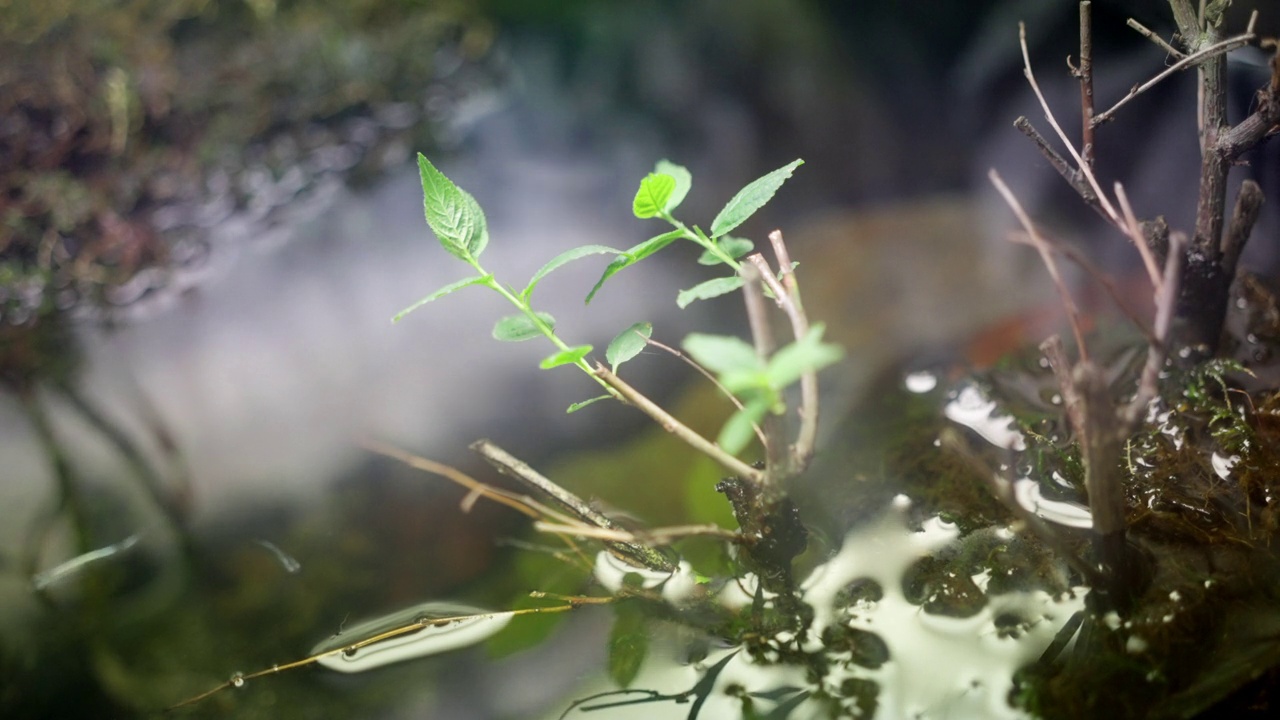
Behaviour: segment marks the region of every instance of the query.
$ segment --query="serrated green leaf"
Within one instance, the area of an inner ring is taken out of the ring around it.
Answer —
[[[825,326],[819,323],[812,326],[804,337],[781,348],[770,359],[765,370],[771,386],[780,390],[795,382],[806,372],[813,372],[839,361],[843,356],[843,349],[836,345],[821,342]]]
[[[643,179],[633,201],[633,212],[637,218],[644,219],[654,217],[663,212],[676,187],[676,179],[670,175],[655,172],[648,175]]]
[[[658,162],[655,167],[655,172],[668,175],[674,178],[676,184],[665,205],[665,210],[669,213],[679,206],[691,188],[692,182],[691,173],[684,167],[664,159]]]
[[[606,350],[606,360],[610,363],[612,371],[616,373],[619,366],[623,363],[637,356],[646,346],[646,341],[652,334],[652,324],[648,322],[640,322],[632,325],[623,331],[610,342]]]
[[[601,400],[609,399],[612,396],[605,394],[571,404],[566,410],[566,414],[570,414]]]
[[[601,245],[587,245],[574,248],[561,253],[545,264],[533,275],[525,289],[521,292],[521,297],[527,302],[539,282],[549,273],[567,263],[580,258],[592,255],[605,254],[622,255],[623,251]]]
[[[693,302],[717,297],[734,291],[742,287],[743,281],[741,277],[735,276],[712,279],[699,284],[689,289],[679,292],[677,298],[677,305],[683,309]]]
[[[755,426],[770,408],[770,399],[762,397],[753,399],[749,401],[725,423],[717,439],[717,443],[722,449],[731,454],[736,455],[746,448],[755,436]]]
[[[488,241],[487,223],[484,214],[477,201],[468,193],[458,187],[419,152],[418,158],[424,201],[424,213],[427,223],[446,251],[464,261],[474,262],[484,250]]]
[[[724,253],[735,259],[742,257],[751,251],[754,247],[754,243],[750,240],[726,235],[715,242]],[[721,264],[723,260],[709,250],[704,250],[697,263],[704,265],[712,265]]]
[[[737,337],[696,333],[692,333],[684,339],[682,345],[696,362],[712,372],[719,374],[737,371],[763,371],[763,365],[754,347]]]
[[[729,232],[745,221],[769,201],[781,186],[804,161],[798,159],[785,166],[760,177],[742,189],[729,201],[712,222],[710,233],[712,238],[717,238]]]
[[[516,342],[528,340],[543,334],[536,324],[527,316],[523,314],[517,314],[504,317],[498,320],[493,329],[492,334],[495,339],[502,341]],[[550,328],[554,330],[555,320],[550,314],[543,312],[536,312],[537,317]]]
[[[549,369],[563,365],[576,363],[588,354],[594,347],[590,345],[579,345],[563,351],[558,352],[546,358],[540,362],[540,369]]]
[[[397,322],[409,313],[424,305],[465,287],[480,284],[490,284],[494,278],[490,273],[486,275],[469,277],[450,284],[417,301],[394,316],[391,322]]]
[[[589,304],[606,280],[621,270],[657,252],[682,236],[682,231],[674,230],[650,238],[632,247],[608,265],[600,278],[586,297],[585,303]]]
[[[616,618],[608,641],[608,660],[607,665],[610,678],[622,688],[629,687],[640,671],[648,651],[649,643],[649,633],[646,626],[646,618],[641,607],[635,602],[621,602],[616,605]]]

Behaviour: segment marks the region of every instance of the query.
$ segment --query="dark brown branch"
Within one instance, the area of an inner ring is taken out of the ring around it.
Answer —
[[[1080,22],[1080,63],[1077,73],[1080,82],[1082,114],[1082,133],[1081,156],[1085,165],[1092,169],[1094,165],[1094,96],[1092,62],[1091,13],[1091,1],[1085,0],[1079,4]]]
[[[1234,279],[1240,255],[1258,218],[1264,200],[1261,189],[1255,181],[1250,179],[1244,181],[1238,194],[1232,218],[1222,245],[1221,265],[1225,275]]]
[[[1127,19],[1127,25],[1138,32],[1145,37],[1150,40],[1167,53],[1177,59],[1185,58],[1185,54],[1175,48],[1154,32],[1149,29],[1133,18]]]
[[[1014,121],[1014,127],[1025,134],[1036,146],[1039,151],[1053,167],[1081,197],[1085,202],[1105,219],[1110,220],[1105,210],[1101,205],[1097,195],[1081,174],[1071,164],[1049,145],[1046,139],[1035,128],[1025,116],[1021,116]]]

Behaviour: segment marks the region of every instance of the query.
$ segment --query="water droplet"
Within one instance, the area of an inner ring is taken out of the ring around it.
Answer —
[[[904,380],[905,386],[907,390],[913,393],[920,394],[928,392],[936,388],[938,381],[937,376],[932,373],[925,371],[909,373]]]
[[[242,672],[234,672],[230,679],[230,684],[235,688],[240,688],[244,686],[246,682]]]

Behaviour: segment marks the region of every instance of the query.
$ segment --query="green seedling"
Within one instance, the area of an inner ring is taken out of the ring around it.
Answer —
[[[569,413],[608,397],[636,404],[654,416],[646,400],[631,395],[634,391],[617,380],[618,367],[644,350],[654,330],[649,322],[636,323],[615,337],[606,350],[607,372],[590,361],[593,345],[568,343],[558,334],[555,317],[533,307],[533,292],[550,273],[568,263],[594,255],[614,255],[584,300],[589,303],[611,277],[681,239],[702,247],[699,264],[728,267],[733,274],[708,280],[677,294],[677,304],[682,308],[695,301],[713,298],[742,289],[746,283],[743,258],[755,248],[753,242],[729,234],[765,205],[803,161],[794,161],[755,180],[736,194],[713,219],[709,232],[680,221],[673,214],[692,188],[692,174],[685,168],[663,159],[640,183],[631,208],[638,219],[660,218],[673,228],[625,250],[594,244],[573,248],[554,257],[535,272],[522,290],[501,283],[481,265],[480,258],[490,242],[485,214],[474,197],[454,184],[422,154],[418,159],[423,189],[425,218],[444,250],[471,267],[474,274],[437,290],[395,316],[395,322],[420,307],[468,286],[483,286],[499,294],[519,312],[497,320],[491,335],[501,341],[518,342],[544,336],[557,350],[539,363],[542,370],[573,364],[605,389],[606,393],[568,406]],[[695,360],[720,375],[720,384],[729,392],[739,396],[737,413],[729,420],[716,443],[698,446],[736,472],[745,467],[727,457],[743,452],[753,436],[762,436],[758,424],[768,412],[779,416],[787,410],[781,396],[786,387],[842,357],[839,348],[821,342],[822,328],[817,326],[769,358],[738,338],[703,335],[692,335],[684,344]],[[762,291],[776,300],[788,293],[771,273]],[[791,263],[779,261],[784,275],[793,269]]]

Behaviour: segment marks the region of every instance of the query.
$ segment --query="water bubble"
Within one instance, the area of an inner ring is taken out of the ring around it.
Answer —
[[[243,687],[246,681],[245,680],[242,672],[234,672],[230,679],[230,683],[232,687],[239,688]]]
[[[938,380],[937,376],[932,373],[925,371],[909,373],[905,378],[904,382],[906,389],[913,393],[919,394],[926,393],[932,390],[937,386]]]

